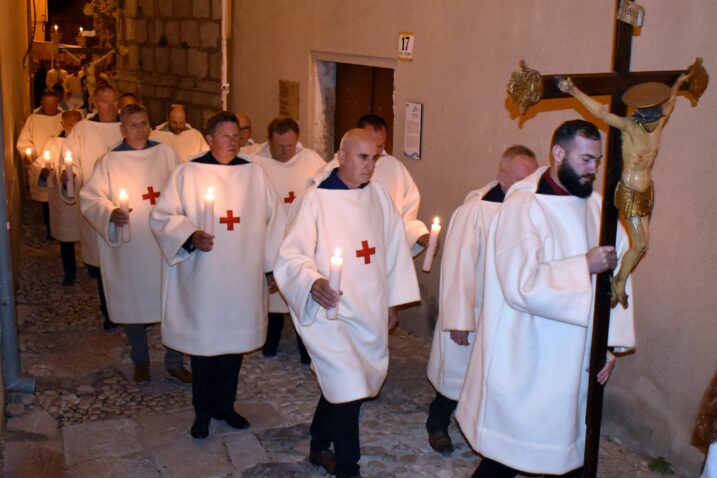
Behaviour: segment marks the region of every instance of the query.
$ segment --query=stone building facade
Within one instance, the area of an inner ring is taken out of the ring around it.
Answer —
[[[125,0],[120,2],[119,32],[118,37],[123,53],[118,57],[116,83],[120,92],[134,92],[148,109],[151,123],[155,125],[165,121],[169,105],[177,102],[187,106],[187,121],[201,131],[206,117],[221,108],[221,0]]]

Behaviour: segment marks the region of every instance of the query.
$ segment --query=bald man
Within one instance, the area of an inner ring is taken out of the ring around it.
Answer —
[[[364,399],[377,396],[386,377],[388,365],[388,332],[390,324],[389,307],[416,301],[420,298],[413,262],[406,244],[406,234],[402,219],[384,187],[370,180],[380,154],[367,131],[354,128],[344,136],[337,157],[338,167],[325,172],[295,200],[291,208],[287,231],[276,261],[274,277],[289,306],[292,319],[310,354],[321,392],[311,427],[310,462],[341,478],[359,476],[359,411]],[[340,250],[343,257],[340,288],[341,295],[328,284],[330,257]],[[337,319],[328,319],[327,310],[337,306]]]
[[[209,151],[209,146],[201,133],[186,122],[186,109],[184,105],[178,104],[173,104],[170,109],[167,121],[161,124],[151,133],[150,138],[154,140],[169,144],[177,153],[183,162]]]
[[[463,384],[473,344],[482,301],[483,275],[486,236],[493,217],[500,207],[506,193],[513,184],[534,172],[538,166],[535,155],[528,147],[516,145],[505,150],[500,161],[497,179],[483,187],[468,194],[464,203],[453,213],[447,233],[441,264],[440,291],[440,307],[426,374],[438,393],[429,408],[429,414],[426,424],[430,446],[438,452],[449,453],[453,451],[452,443],[448,431],[451,415],[455,409]]]

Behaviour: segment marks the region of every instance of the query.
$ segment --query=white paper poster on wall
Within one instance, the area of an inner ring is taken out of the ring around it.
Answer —
[[[422,117],[423,104],[408,102],[406,105],[405,128],[404,143],[404,155],[411,158],[417,159],[421,158]]]
[[[398,57],[400,60],[407,61],[413,61],[414,32],[400,32],[399,34]]]

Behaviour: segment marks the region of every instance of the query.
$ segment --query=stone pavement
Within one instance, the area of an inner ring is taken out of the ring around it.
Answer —
[[[76,286],[64,288],[60,286],[62,276],[57,242],[45,240],[34,210],[27,214],[30,225],[25,227],[18,281],[18,315],[22,370],[39,381],[35,394],[9,393],[7,430],[1,441],[2,477],[167,477],[178,478],[209,477],[328,477],[326,473],[308,463],[309,425],[320,392],[310,370],[300,364],[291,326],[287,325],[277,358],[267,359],[259,353],[247,354],[241,369],[236,409],[252,423],[249,430],[235,431],[222,422],[212,421],[208,440],[194,440],[187,434],[193,418],[190,387],[173,384],[164,379],[159,327],[151,328],[152,382],[139,387],[131,380],[132,366],[124,333],[109,334],[102,331],[94,283],[81,268]],[[379,397],[363,405],[361,419],[362,475],[376,477],[469,477],[479,460],[465,442],[454,424],[450,430],[456,449],[451,455],[440,455],[429,448],[424,425],[427,408],[434,393],[424,374],[430,341],[399,330],[390,338],[391,356],[389,377]],[[601,477],[652,477],[645,459],[604,437],[601,466]]]

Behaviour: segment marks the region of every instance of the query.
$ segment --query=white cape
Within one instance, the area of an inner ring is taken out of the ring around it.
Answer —
[[[166,122],[160,125],[149,134],[151,139],[170,145],[177,153],[183,162],[187,161],[191,158],[209,150],[209,147],[202,134],[187,123],[184,131],[177,135],[170,131]]]
[[[32,113],[27,119],[19,134],[16,146],[21,156],[24,158],[26,149],[29,148],[32,150],[34,159],[42,159],[45,144],[53,137],[62,132],[61,117],[61,113],[51,116],[40,113]],[[36,161],[28,167],[28,178],[30,198],[36,201],[47,202],[48,200],[47,190],[38,184],[39,177],[42,165],[38,167]]]
[[[490,224],[501,203],[481,200],[487,193],[498,184],[496,180],[478,190],[470,193],[463,204],[452,215],[444,243],[441,264],[439,303],[439,313],[434,333],[427,369],[428,378],[439,393],[453,400],[458,400],[464,381],[473,344],[481,308],[483,288],[483,279],[486,239]],[[459,346],[450,337],[450,330],[468,331],[469,346]]]
[[[372,177],[372,181],[379,183],[387,190],[396,208],[402,216],[405,225],[407,242],[413,256],[418,255],[424,248],[416,243],[419,237],[429,232],[425,224],[417,218],[420,205],[420,193],[407,168],[396,158],[383,151],[377,163]],[[324,168],[324,172],[329,172],[339,166],[338,161],[335,156]]]
[[[74,170],[77,175],[75,182],[75,198],[81,190],[83,182],[91,175],[96,162],[105,154],[112,149],[122,141],[122,137],[119,127],[120,122],[104,123],[88,120],[82,120],[76,124],[64,144],[61,155],[63,160],[68,149],[72,154]],[[80,236],[83,260],[85,264],[96,266],[100,265],[98,246],[99,237],[88,221],[83,218],[80,223]]]
[[[211,356],[248,352],[262,346],[265,341],[267,328],[266,303],[268,292],[264,274],[272,271],[286,221],[285,213],[274,190],[262,169],[255,164],[223,165],[188,162],[179,166],[171,176],[151,216],[150,225],[164,256],[162,282],[162,334],[164,344],[173,349],[194,355]],[[182,246],[193,233],[203,227],[204,197],[209,186],[215,188],[214,221],[214,249],[209,252],[188,252]],[[241,222],[236,223],[220,222],[229,218],[228,211]]]
[[[163,186],[180,161],[172,148],[161,143],[144,150],[109,152],[98,161],[93,173],[84,185],[80,194],[80,202],[82,213],[100,235],[99,247],[101,272],[111,320],[116,323],[126,324],[141,323],[155,323],[160,321],[160,292],[162,259],[160,250],[149,228],[149,215],[157,199],[156,194],[163,194]],[[126,189],[130,203],[130,242],[121,242],[121,228],[109,221],[112,211],[119,206],[119,189]]]
[[[261,166],[267,174],[273,185],[287,214],[293,202],[306,188],[311,180],[326,163],[317,153],[298,144],[296,155],[286,162],[277,161],[271,157],[268,143],[264,143],[251,157],[252,161]],[[269,313],[289,313],[288,307],[280,292],[270,294],[269,303]]]
[[[472,447],[481,454],[516,469],[533,473],[562,474],[582,466],[584,457],[585,413],[595,277],[589,273],[585,253],[598,244],[601,198],[596,192],[588,198],[536,194],[537,185],[546,168],[539,168],[534,174],[513,185],[490,228],[486,256],[483,303],[474,347],[456,415],[462,430]],[[633,310],[619,307],[612,310],[608,344],[624,351],[635,346]],[[619,256],[627,249],[626,235],[618,231],[617,248]]]
[[[420,296],[413,263],[405,243],[405,231],[400,217],[382,186],[371,181],[365,188],[348,190],[319,189],[314,185],[305,191],[293,204],[285,238],[280,250],[274,274],[278,285],[288,302],[294,324],[312,358],[312,366],[323,394],[330,403],[342,403],[377,395],[387,374],[388,360],[387,307],[420,300]],[[314,281],[329,276],[329,260],[336,248],[341,248],[344,258],[341,285],[342,292],[336,321],[327,319],[325,310],[311,299],[310,291]],[[365,248],[369,257],[360,255]]]
[[[79,201],[65,201],[62,195],[60,175],[65,162],[61,160],[61,150],[65,141],[64,137],[57,136],[52,138],[45,144],[43,151],[49,151],[51,159],[50,165],[51,173],[47,180],[42,180],[38,175],[38,184],[43,185],[47,190],[48,202],[50,217],[50,228],[52,237],[61,242],[76,242],[80,240],[79,224],[82,220],[79,207]],[[45,166],[43,157],[37,157],[34,167],[40,170]]]

